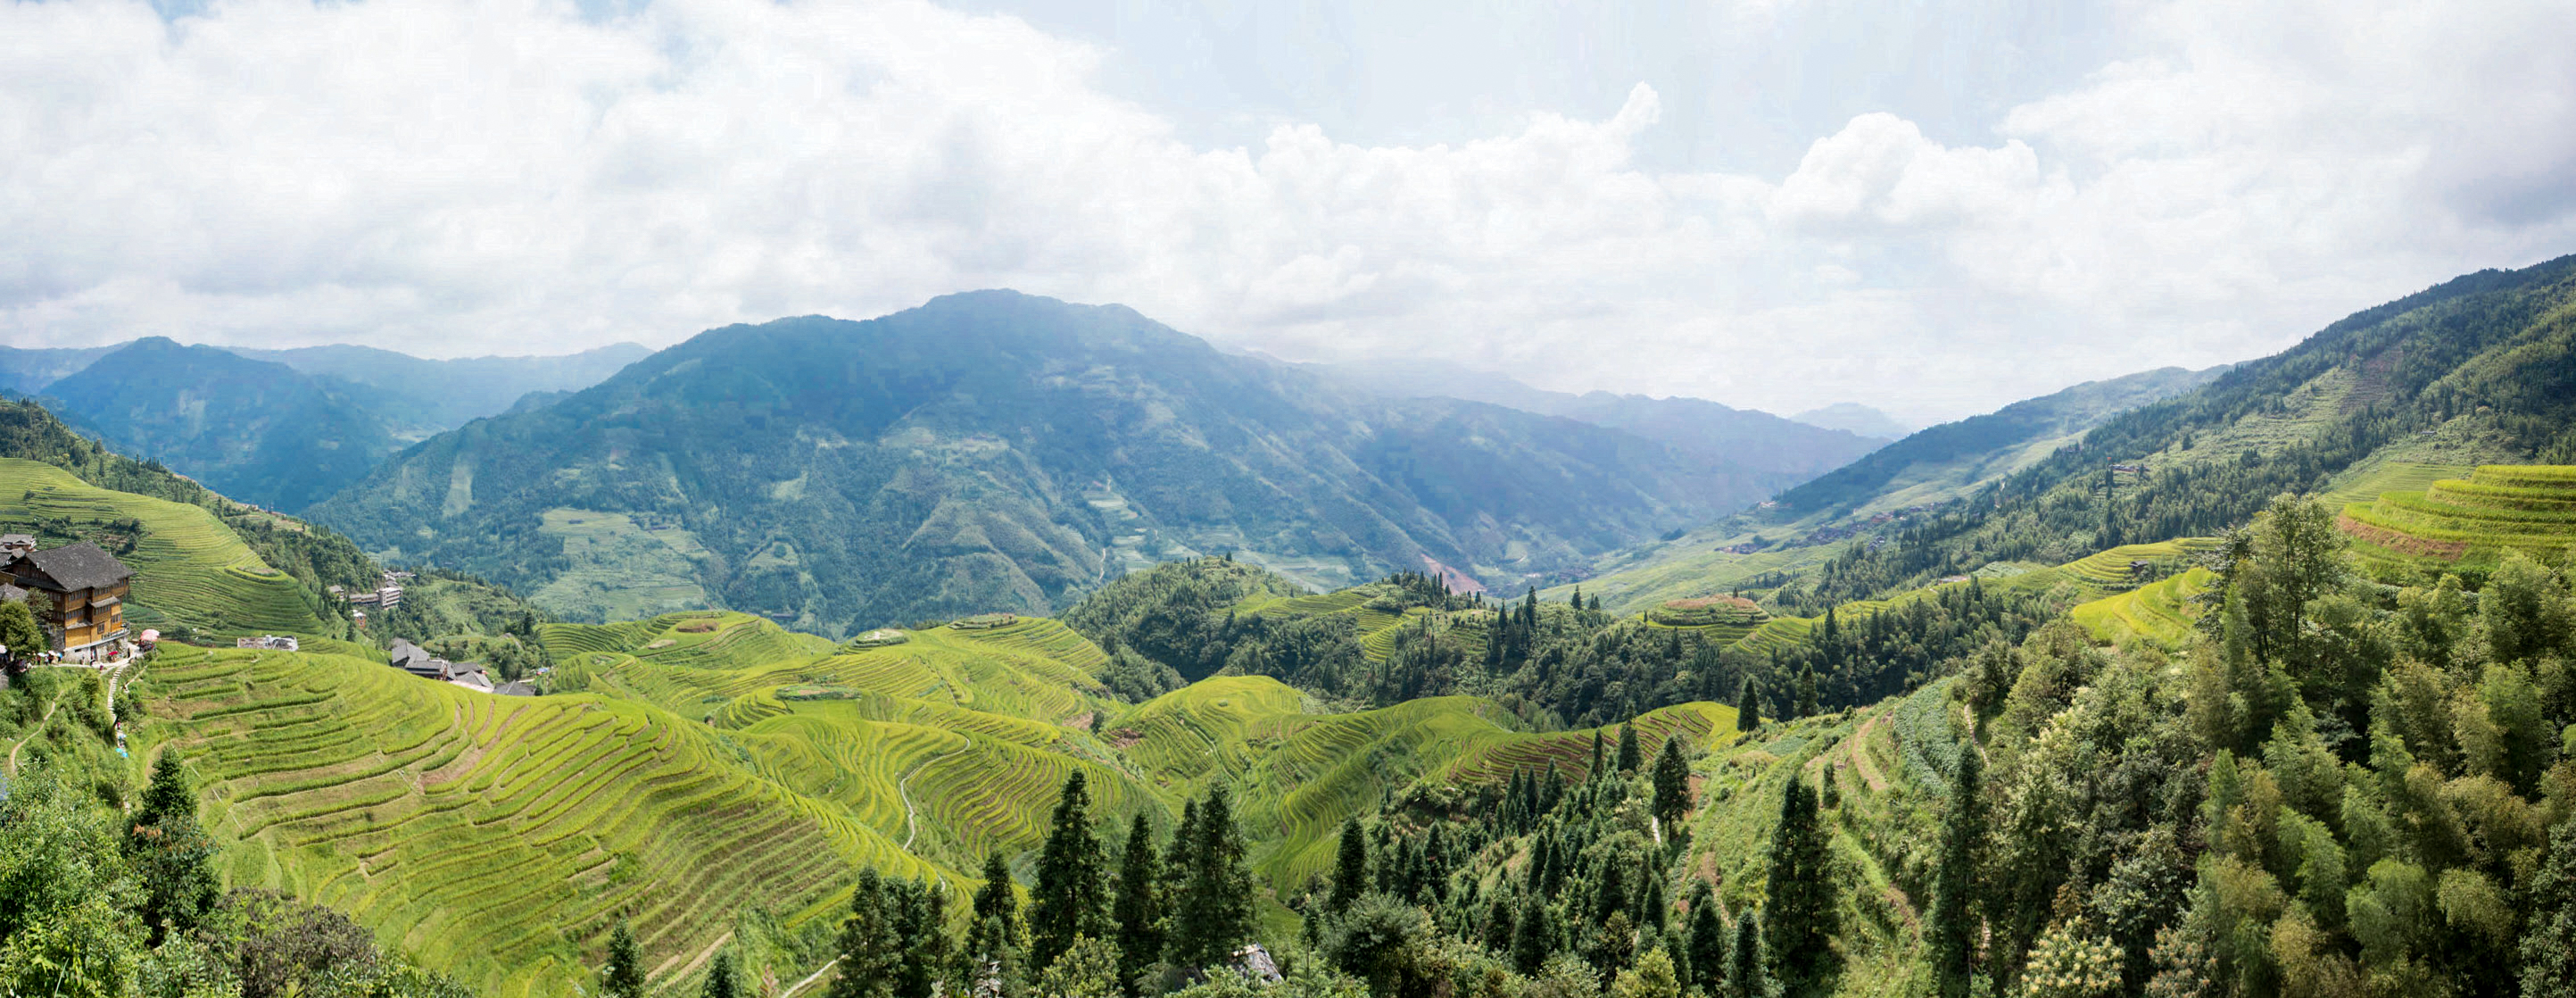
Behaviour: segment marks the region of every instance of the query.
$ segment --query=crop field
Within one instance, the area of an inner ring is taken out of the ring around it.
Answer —
[[[494,995],[555,994],[586,984],[613,920],[632,917],[657,973],[684,968],[724,934],[739,909],[758,902],[801,916],[830,910],[862,862],[910,874],[954,875],[916,858],[881,830],[765,777],[746,751],[697,725],[646,705],[593,696],[500,698],[415,679],[380,664],[335,655],[188,650],[157,659],[147,681],[156,719],[137,747],[184,751],[208,800],[208,826],[231,845],[221,859],[232,884],[280,887],[351,912],[385,941]]]
[[[131,518],[144,524],[134,550],[119,557],[136,571],[128,615],[136,627],[178,622],[223,635],[267,633],[328,636],[340,631],[319,609],[318,600],[292,578],[267,566],[223,523],[203,508],[94,487],[51,465],[16,459],[0,460],[0,532],[47,533],[39,527],[47,521],[66,521],[81,536],[103,531],[114,520]],[[67,543],[72,537],[46,536],[46,543]]]
[[[2085,627],[2097,640],[2115,644],[2139,638],[2168,649],[2180,647],[2192,633],[2200,610],[2191,601],[2209,588],[2214,576],[2206,569],[2195,567],[2181,574],[2076,606],[2069,612],[2075,621]]]
[[[2551,558],[2576,541],[2576,466],[2490,465],[2477,468],[2467,479],[2441,479],[2422,491],[2390,491],[2371,502],[2345,506],[2339,521],[2365,560],[2402,565],[2491,565],[2511,549]]]
[[[2130,570],[2132,562],[2146,562],[2168,572],[2180,570],[2189,566],[2196,555],[2215,546],[2216,540],[2203,538],[2185,538],[2155,543],[2124,545],[2097,552],[2082,559],[2059,566],[2058,570],[2095,594],[2125,591],[2136,585]]]

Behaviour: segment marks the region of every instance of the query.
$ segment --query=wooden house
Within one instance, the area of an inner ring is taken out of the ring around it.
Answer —
[[[122,609],[134,571],[93,543],[83,542],[52,549],[16,554],[0,565],[0,576],[12,580],[16,586],[49,598],[38,603],[51,603],[40,624],[59,640],[65,654],[76,658],[95,657],[99,650],[129,636]]]

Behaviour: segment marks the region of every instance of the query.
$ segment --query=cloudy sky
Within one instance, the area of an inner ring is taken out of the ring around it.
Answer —
[[[1840,0],[1439,2],[548,0],[0,0],[0,344],[87,345],[152,334],[245,345],[363,342],[426,355],[561,352],[625,339],[661,346],[715,325],[811,313],[871,317],[950,291],[997,286],[1135,308],[1219,343],[1305,360],[1438,355],[1559,388],[1693,395],[1780,412],[1856,400],[1917,420],[1955,417],[2090,378],[2243,359],[2280,349],[2334,318],[2459,274],[2576,253],[2576,3],[2557,2],[1844,2]]]

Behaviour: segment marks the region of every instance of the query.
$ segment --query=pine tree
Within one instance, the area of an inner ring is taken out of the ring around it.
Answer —
[[[176,748],[164,749],[156,762],[140,806],[127,825],[123,851],[141,882],[144,896],[138,913],[148,927],[148,944],[157,948],[169,933],[191,931],[213,908],[222,886],[213,865],[215,845],[198,823],[196,797],[186,778],[183,761]]]
[[[643,998],[646,982],[639,945],[629,925],[621,920],[612,931],[607,947],[606,962],[602,972],[602,992],[609,998]]]
[[[1620,729],[1617,763],[1618,772],[1623,776],[1634,775],[1643,763],[1642,755],[1633,724],[1623,724]]]
[[[1751,731],[1760,727],[1762,720],[1758,691],[1753,679],[1749,675],[1743,679],[1736,703],[1738,714],[1738,731]]]
[[[1085,773],[1075,768],[1065,781],[1038,864],[1036,887],[1030,909],[1030,964],[1039,967],[1049,966],[1081,936],[1098,939],[1108,937],[1106,859],[1103,848],[1090,829],[1089,804]]]
[[[1764,933],[1759,919],[1753,912],[1744,912],[1737,921],[1734,945],[1729,958],[1725,994],[1729,998],[1767,998],[1771,991],[1771,979],[1761,941]]]
[[[1595,728],[1592,739],[1591,765],[1586,772],[1587,780],[1597,781],[1604,776],[1605,750],[1604,738],[1600,730]]]
[[[1369,865],[1364,831],[1357,815],[1346,820],[1340,835],[1336,865],[1326,910],[1336,913],[1344,911],[1365,892],[1370,881]]]
[[[1674,826],[1686,815],[1692,804],[1689,786],[1689,768],[1683,753],[1683,737],[1677,732],[1665,740],[1653,770],[1653,811],[1664,826]]]
[[[1686,964],[1690,971],[1687,983],[1708,995],[1719,995],[1723,985],[1728,944],[1727,930],[1712,890],[1705,880],[1694,880],[1686,933]]]
[[[1766,945],[1780,982],[1793,996],[1828,992],[1833,969],[1830,939],[1838,932],[1837,888],[1826,835],[1820,823],[1816,795],[1802,779],[1792,779],[1784,789],[1781,814],[1770,846],[1764,911]]]
[[[2532,880],[2528,895],[2526,926],[2519,945],[2522,998],[2576,998],[2576,820],[2562,820],[2552,832],[2545,858]]]
[[[1014,884],[1008,867],[999,851],[989,853],[983,872],[983,881],[973,898],[971,921],[962,957],[966,960],[971,980],[983,980],[993,964],[1018,966],[1026,949]]]
[[[1934,871],[1933,905],[1926,923],[1936,984],[1940,998],[1966,998],[1970,984],[1972,950],[1976,936],[1973,923],[1978,852],[1985,833],[1982,793],[1982,760],[1976,745],[1972,741],[1961,745],[1949,795],[1938,867]]]
[[[702,991],[703,998],[742,998],[742,988],[732,952],[729,948],[719,951],[711,962]]]
[[[900,942],[883,878],[875,868],[862,869],[852,894],[849,916],[841,925],[839,972],[827,991],[827,998],[892,998],[900,965]]]
[[[1811,664],[1803,668],[1798,683],[1795,716],[1801,718],[1816,716],[1820,710],[1818,696],[1817,679]]]
[[[931,998],[952,962],[947,926],[945,887],[931,881],[887,881],[888,896],[894,899],[892,920],[899,952],[898,967],[893,984],[894,998]]]
[[[1148,821],[1140,812],[1131,825],[1120,871],[1114,916],[1117,924],[1115,941],[1120,949],[1119,971],[1121,986],[1132,994],[1136,981],[1162,954],[1164,943],[1164,918],[1163,877]]]
[[[1551,909],[1544,897],[1534,895],[1525,901],[1516,924],[1511,945],[1511,957],[1516,970],[1525,975],[1536,975],[1558,946],[1557,934],[1554,928]]]
[[[1205,968],[1228,964],[1236,949],[1253,938],[1255,923],[1253,885],[1240,832],[1231,816],[1230,803],[1224,786],[1212,788],[1198,815],[1199,829],[1189,887],[1176,906],[1180,921],[1173,935],[1176,961],[1188,967]]]

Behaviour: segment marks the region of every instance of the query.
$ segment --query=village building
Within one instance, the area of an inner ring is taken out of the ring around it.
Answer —
[[[37,546],[37,541],[32,535],[22,534],[0,534],[0,559],[5,559],[33,552]]]
[[[494,688],[489,678],[486,666],[480,663],[458,663],[439,658],[406,639],[396,639],[389,651],[390,664],[420,678],[451,683],[484,692],[493,692]]]
[[[88,662],[111,652],[128,634],[122,607],[134,571],[93,543],[83,542],[52,549],[14,554],[0,564],[0,575],[31,593],[44,595],[49,606],[39,623],[58,639],[65,657]]]
[[[237,648],[248,649],[262,649],[292,651],[299,651],[299,639],[293,636],[278,636],[264,635],[256,638],[247,637],[237,638]]]

